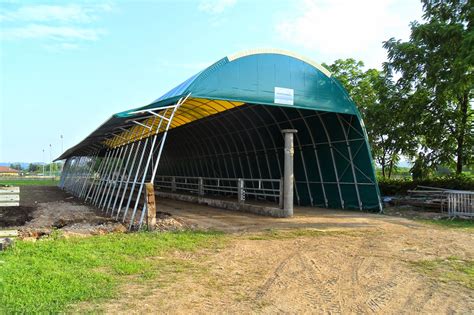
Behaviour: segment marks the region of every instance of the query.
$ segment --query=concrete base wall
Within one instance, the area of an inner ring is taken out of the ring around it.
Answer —
[[[265,216],[278,217],[287,217],[287,216],[284,210],[276,207],[272,207],[256,205],[249,204],[217,199],[210,198],[201,196],[193,195],[182,194],[169,192],[159,191],[155,191],[155,195],[160,198],[166,198],[170,199],[195,203],[206,205],[212,207],[221,208],[229,210],[245,212],[252,213]],[[159,200],[157,200],[157,204],[159,208]]]

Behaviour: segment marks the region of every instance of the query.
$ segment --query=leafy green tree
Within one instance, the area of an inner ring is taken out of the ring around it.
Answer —
[[[20,163],[12,163],[11,165],[10,163],[10,168],[20,171],[22,170],[22,167]]]
[[[346,89],[353,100],[357,105],[362,114],[367,131],[372,150],[372,154],[376,162],[381,168],[382,177],[390,177],[395,169],[401,154],[410,155],[414,155],[414,149],[417,145],[416,138],[412,136],[412,131],[407,128],[403,120],[403,116],[398,113],[400,109],[400,97],[397,89],[389,76],[382,72],[375,69],[363,70],[364,65],[362,61],[357,61],[353,59],[339,60],[330,65],[325,65],[341,83]]]
[[[416,158],[412,167],[410,170],[412,175],[412,179],[415,180],[422,180],[426,179],[430,176],[431,172],[431,170],[428,166],[428,164],[425,160],[426,158],[422,152],[419,152],[418,157]]]
[[[400,112],[404,114],[406,124],[411,124],[411,129],[419,135],[420,149],[424,154],[424,166],[455,163],[456,174],[460,174],[464,165],[468,164],[474,157],[473,111],[472,106],[474,94],[474,0],[422,0],[424,15],[424,23],[412,22],[410,39],[405,42],[392,38],[385,42],[383,46],[387,49],[389,62],[385,64],[386,72],[400,77],[397,81],[397,87],[401,93],[404,106]]]
[[[41,168],[40,167],[39,165],[34,163],[30,163],[28,167],[28,171],[32,173],[37,171]]]
[[[364,66],[364,62],[349,58],[347,59],[340,59],[336,60],[331,64],[323,64],[323,66],[330,70],[334,77],[337,78],[347,91],[353,100],[357,105],[363,116],[368,108],[372,104],[376,102],[377,94],[372,81],[373,76],[378,75],[378,71],[374,69],[367,70],[367,72],[363,70]]]

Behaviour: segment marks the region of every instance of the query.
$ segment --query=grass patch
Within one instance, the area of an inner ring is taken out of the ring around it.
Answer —
[[[470,219],[463,219],[456,218],[452,219],[440,219],[436,220],[432,219],[420,219],[418,220],[424,223],[435,225],[447,228],[461,229],[466,230],[473,231],[474,233],[474,220]]]
[[[132,276],[136,276],[145,280],[152,278],[160,272],[160,268],[167,264],[166,259],[156,263],[153,258],[176,250],[189,251],[218,244],[222,233],[187,231],[183,232],[154,233],[148,232],[125,234],[111,234],[86,238],[62,238],[41,240],[35,243],[18,241],[14,247],[0,254],[0,313],[41,313],[64,312],[69,305],[83,301],[94,301],[113,297],[116,293],[118,286]],[[178,270],[186,267],[171,263],[172,267],[176,266]]]
[[[413,263],[418,270],[439,281],[446,282],[457,282],[471,289],[474,289],[474,260],[463,260],[453,256],[444,259],[428,260],[419,261]]]
[[[56,186],[60,183],[59,182],[58,180],[47,179],[43,180],[41,179],[37,180],[33,179],[25,179],[23,180],[0,180],[0,185],[21,186]]]

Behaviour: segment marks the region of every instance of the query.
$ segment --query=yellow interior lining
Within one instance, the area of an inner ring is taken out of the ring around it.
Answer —
[[[198,98],[189,98],[177,110],[169,128],[172,129],[192,122],[242,105],[245,103],[239,102],[234,102],[223,100],[213,100]],[[158,131],[158,128],[161,118],[153,116],[139,122],[145,125],[151,127],[151,129],[138,125],[136,125],[128,129],[128,132],[124,131],[121,132],[112,138],[104,141],[105,145],[111,148],[113,148],[154,135],[155,134],[165,131],[168,122],[164,119]],[[173,109],[170,108],[159,111],[158,114],[168,118],[171,116]]]

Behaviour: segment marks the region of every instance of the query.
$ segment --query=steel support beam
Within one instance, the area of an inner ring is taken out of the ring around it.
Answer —
[[[355,188],[358,202],[359,210],[363,210],[363,207],[360,196],[357,178],[356,175],[353,159],[352,150],[350,144],[348,140],[348,134],[345,128],[342,120],[339,114],[336,114],[337,117],[344,135],[349,156],[350,164],[352,172],[354,183]]]

